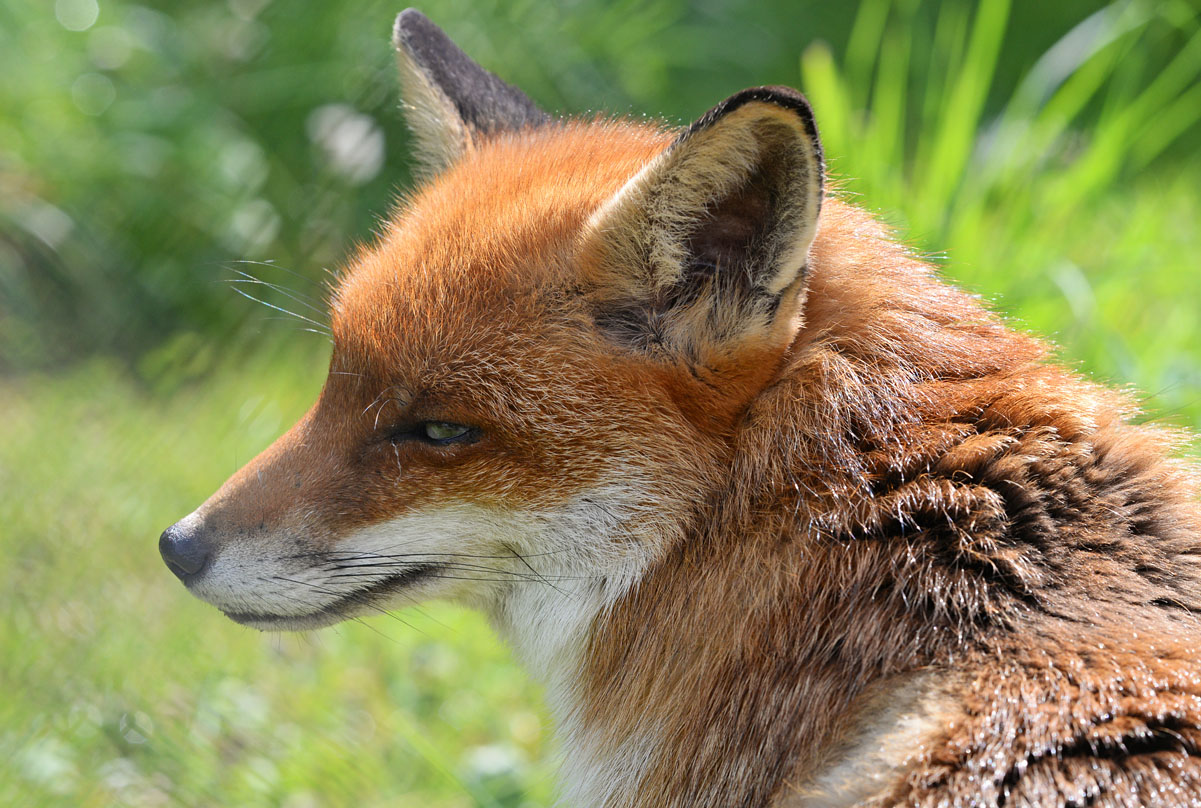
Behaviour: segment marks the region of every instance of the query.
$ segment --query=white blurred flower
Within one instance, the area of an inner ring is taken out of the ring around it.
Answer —
[[[117,26],[103,26],[91,32],[88,39],[88,51],[93,64],[104,70],[114,70],[123,66],[131,56],[135,41],[132,35],[124,28]]]
[[[79,76],[73,84],[71,90],[72,98],[78,108],[86,114],[94,116],[100,115],[112,104],[116,96],[116,91],[112,81],[105,75],[97,73],[86,73]]]
[[[61,25],[65,28],[72,31],[85,31],[95,23],[99,15],[99,8],[97,0],[58,0],[55,4],[55,15]]]
[[[256,198],[248,201],[238,207],[231,217],[226,235],[227,244],[244,255],[252,256],[260,253],[273,242],[279,231],[281,223],[280,217],[273,206],[264,199]]]
[[[493,744],[476,746],[468,752],[466,764],[470,774],[477,778],[489,778],[514,773],[521,767],[522,759],[519,750],[509,745]]]
[[[362,184],[375,177],[383,166],[385,146],[383,131],[372,117],[357,111],[347,104],[336,103],[318,107],[308,117],[306,126],[309,139],[320,147],[331,170],[353,184]]]

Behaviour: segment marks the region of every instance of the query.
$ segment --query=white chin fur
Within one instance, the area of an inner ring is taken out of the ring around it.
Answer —
[[[303,617],[266,617],[230,612],[225,614],[239,624],[264,632],[285,632],[313,630],[332,625],[343,620],[344,616],[321,613]]]
[[[461,503],[411,513],[361,529],[341,538],[332,553],[321,559],[293,550],[292,536],[282,537],[273,547],[265,540],[226,545],[205,576],[190,587],[193,593],[221,609],[238,622],[264,631],[316,629],[350,616],[365,615],[434,598],[452,599],[483,610],[526,668],[546,685],[549,703],[570,754],[564,762],[563,792],[575,800],[595,793],[636,786],[641,771],[630,770],[621,783],[601,782],[598,773],[614,770],[588,751],[596,746],[576,721],[577,684],[585,643],[595,621],[640,579],[663,540],[654,513],[631,503],[646,501],[628,484],[592,491],[554,510],[512,511]],[[438,564],[438,569],[408,585],[389,590],[388,578],[415,565]],[[347,597],[375,586],[383,590],[368,604],[347,601]],[[648,761],[654,744],[650,736],[637,758]],[[639,769],[631,758],[623,768]]]

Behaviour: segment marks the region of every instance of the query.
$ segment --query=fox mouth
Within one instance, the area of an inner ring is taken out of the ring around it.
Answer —
[[[227,617],[239,624],[265,631],[309,630],[331,625],[359,614],[366,610],[385,610],[379,603],[399,591],[433,575],[442,565],[427,564],[413,567],[364,587],[353,590],[333,601],[311,612],[300,614],[288,614],[284,615],[254,612],[239,612],[222,610]]]

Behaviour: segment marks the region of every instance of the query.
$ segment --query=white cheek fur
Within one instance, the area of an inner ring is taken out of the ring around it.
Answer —
[[[192,592],[226,611],[302,616],[313,614],[355,592],[418,564],[440,564],[440,570],[413,587],[400,589],[387,603],[358,610],[364,614],[432,598],[453,599],[482,610],[528,670],[543,682],[566,751],[561,785],[570,804],[599,804],[635,788],[657,745],[652,731],[634,748],[626,747],[620,760],[601,760],[599,739],[591,738],[578,716],[578,686],[586,642],[595,622],[641,578],[664,541],[660,512],[631,481],[592,490],[555,509],[505,510],[461,502],[410,513],[349,533],[321,560],[294,548],[289,537],[227,545]]]

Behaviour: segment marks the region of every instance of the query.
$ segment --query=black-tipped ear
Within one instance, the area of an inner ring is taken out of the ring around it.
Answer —
[[[655,346],[696,358],[713,351],[724,352],[748,338],[780,345],[791,338],[801,301],[809,247],[815,236],[823,195],[824,169],[822,150],[810,107],[800,93],[785,87],[752,88],[732,96],[696,121],[663,153],[633,178],[592,220],[588,259],[598,324],[616,338],[641,347]]]
[[[409,111],[408,122],[417,139],[419,164],[428,173],[436,173],[481,140],[500,133],[540,125],[549,121],[550,117],[522,92],[474,62],[436,25],[418,11],[410,8],[397,15],[392,41],[397,49],[403,96]]]

